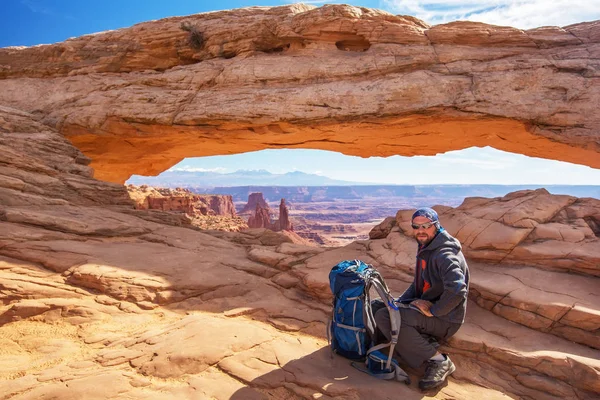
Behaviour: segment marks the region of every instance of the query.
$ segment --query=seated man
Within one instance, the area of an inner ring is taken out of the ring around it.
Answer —
[[[438,340],[444,340],[455,334],[464,322],[469,282],[469,272],[459,241],[446,232],[440,225],[436,211],[430,208],[420,208],[412,215],[412,225],[418,245],[414,281],[397,301],[408,306],[400,306],[401,326],[395,351],[399,358],[411,367],[418,368],[424,362],[428,363],[425,373],[418,386],[424,391],[441,385],[451,373],[455,372],[455,366],[447,355],[439,353],[434,345],[421,334],[425,334]],[[375,315],[377,327],[390,340],[390,328],[389,313],[387,309],[381,309]]]

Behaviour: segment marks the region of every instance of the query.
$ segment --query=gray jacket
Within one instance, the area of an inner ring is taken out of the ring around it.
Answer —
[[[436,317],[442,320],[453,323],[463,323],[465,317],[469,283],[469,270],[461,248],[460,242],[442,229],[428,245],[418,250],[415,271],[415,279],[409,287],[399,298],[399,302],[406,303],[416,299],[424,299],[433,303],[430,312]]]

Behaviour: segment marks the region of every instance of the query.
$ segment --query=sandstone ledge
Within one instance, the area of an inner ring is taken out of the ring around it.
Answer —
[[[393,382],[379,382],[351,368],[347,360],[330,357],[323,331],[331,310],[327,276],[331,266],[343,259],[359,258],[378,265],[395,294],[407,287],[414,262],[414,240],[400,232],[405,219],[399,218],[385,239],[356,242],[343,248],[325,249],[295,245],[290,237],[262,229],[245,232],[204,232],[176,226],[177,221],[137,213],[122,186],[93,179],[88,159],[51,126],[62,115],[86,118],[106,108],[92,101],[100,92],[96,92],[69,113],[51,116],[51,100],[42,97],[36,114],[0,107],[0,145],[4,156],[0,162],[0,344],[0,397],[15,400],[88,396],[92,387],[97,398],[165,399],[178,398],[300,398],[315,397],[349,399],[402,397],[420,399],[424,394]],[[474,263],[472,298],[484,308],[470,302],[467,324],[447,346],[458,366],[457,374],[431,398],[500,398],[513,397],[593,399],[599,396],[600,368],[594,341],[588,342],[584,333],[597,334],[597,275],[592,267],[595,252],[573,253],[585,268],[580,269],[563,253],[541,281],[530,275],[540,270],[540,246],[530,260],[509,257],[515,244],[561,243],[562,249],[599,240],[590,221],[596,221],[595,201],[557,196],[538,191],[511,194],[504,199],[470,199],[463,208],[440,210],[445,225],[461,219],[456,232],[473,233],[462,240],[481,264]],[[3,90],[9,86],[20,91],[0,91],[8,103],[33,112],[25,94],[27,88],[12,78],[0,81]],[[56,76],[54,84],[77,93],[90,84],[88,78],[106,79],[109,75]],[[483,223],[510,233],[495,242],[485,239],[485,230],[470,229]],[[536,286],[547,278],[565,282],[565,288]],[[106,159],[106,165],[118,169],[118,158]],[[34,88],[47,83],[30,78],[14,78],[31,80]],[[318,12],[356,9],[327,7]],[[552,290],[559,301],[554,305],[548,295]],[[37,91],[51,97],[60,91]],[[490,35],[487,45],[502,36]],[[219,140],[231,137],[220,131]],[[120,86],[105,86],[109,92]]]

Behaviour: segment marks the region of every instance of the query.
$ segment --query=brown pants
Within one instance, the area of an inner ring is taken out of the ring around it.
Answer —
[[[422,334],[430,335],[440,341],[447,339],[457,332],[462,324],[447,322],[435,317],[428,317],[415,310],[404,308],[400,308],[401,320],[401,326],[397,343],[395,349],[395,353],[408,365],[413,368],[417,368],[425,361],[435,355],[436,349]],[[391,337],[390,332],[390,319],[388,309],[384,308],[377,311],[375,315],[375,319],[377,327],[389,342]]]

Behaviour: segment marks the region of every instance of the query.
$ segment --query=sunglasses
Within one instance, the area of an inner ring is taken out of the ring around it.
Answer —
[[[421,228],[425,229],[429,229],[429,228],[436,223],[433,222],[427,222],[429,223],[419,224],[412,223],[411,226],[414,230],[417,230]]]

